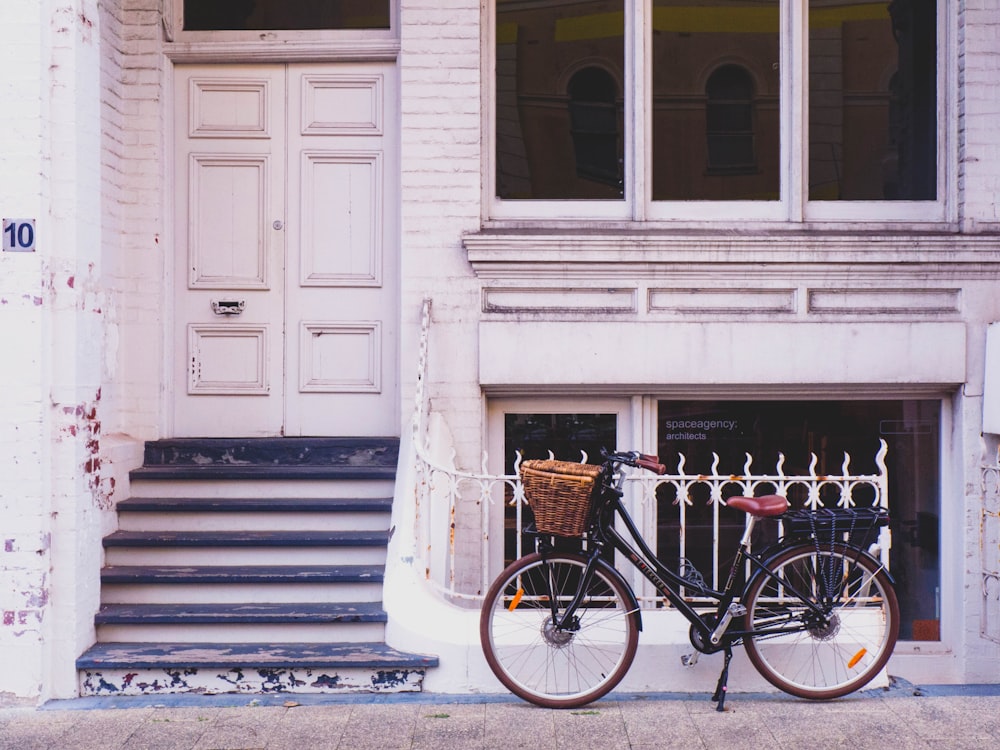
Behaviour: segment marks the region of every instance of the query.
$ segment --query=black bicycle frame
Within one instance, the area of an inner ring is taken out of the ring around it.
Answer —
[[[621,501],[622,491],[610,486],[604,486],[589,537],[595,544],[588,554],[588,562],[574,599],[559,617],[555,596],[550,596],[553,621],[558,629],[573,629],[573,619],[593,576],[594,568],[604,546],[609,543],[612,548],[622,553],[689,622],[700,629],[702,636],[707,637],[714,631],[714,622],[709,621],[681,596],[679,588],[698,588],[698,593],[719,602],[713,616],[720,619],[736,598],[734,587],[739,568],[748,560],[757,572],[779,582],[794,597],[820,617],[827,616],[824,611],[790,583],[768,569],[766,562],[771,551],[787,545],[772,545],[765,550],[764,555],[755,555],[743,543],[739,545],[723,591],[694,584],[665,566],[650,549]],[[726,630],[716,647],[722,649],[746,636],[798,632],[805,628],[804,623],[793,626],[752,630]],[[614,520],[616,515],[621,518],[637,550],[615,527]],[[630,593],[632,587],[625,581]]]

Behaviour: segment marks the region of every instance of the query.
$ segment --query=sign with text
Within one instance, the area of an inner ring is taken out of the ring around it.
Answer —
[[[35,219],[13,219],[3,218],[2,223],[2,248],[4,252],[35,252]]]

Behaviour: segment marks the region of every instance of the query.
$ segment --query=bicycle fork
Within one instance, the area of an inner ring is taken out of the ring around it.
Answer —
[[[587,563],[573,599],[566,607],[560,618],[556,582],[552,580],[552,572],[546,560],[545,564],[551,617],[553,627],[558,631],[567,630],[571,632],[577,630],[578,624],[575,614],[584,599],[592,581],[598,553],[595,551],[588,556]]]

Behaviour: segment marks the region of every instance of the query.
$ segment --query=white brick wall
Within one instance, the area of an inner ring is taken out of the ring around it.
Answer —
[[[478,286],[470,276],[461,241],[462,234],[480,227],[481,142],[480,53],[480,3],[476,0],[401,0],[401,139],[403,321],[402,380],[404,384],[404,417],[409,417],[416,366],[416,338],[422,297],[432,297],[433,332],[428,380],[432,409],[444,414],[455,441],[458,466],[479,467],[482,447],[482,409],[476,364],[478,339],[476,323],[480,307]],[[456,549],[462,563],[459,573],[470,572],[475,581],[481,547],[479,509],[474,506],[460,508],[456,518]]]
[[[997,203],[1000,192],[1000,97],[1000,13],[994,3],[982,0],[964,3],[965,8],[959,18],[960,90],[961,140],[959,173],[961,177],[961,213],[966,231],[997,231],[1000,227],[1000,208]]]
[[[15,123],[3,133],[0,214],[37,219],[37,253],[0,256],[0,291],[4,355],[0,369],[10,403],[0,435],[0,467],[6,480],[0,486],[0,567],[14,585],[0,589],[0,698],[43,699],[76,695],[75,657],[93,641],[93,616],[99,602],[100,537],[113,520],[111,473],[102,444],[114,394],[104,392],[109,373],[117,371],[115,281],[106,271],[120,263],[119,240],[124,220],[118,206],[121,193],[123,113],[119,94],[120,10],[116,3],[81,0],[71,3],[10,0],[0,7],[0,25],[13,35],[3,47],[3,96],[17,102]]]
[[[42,687],[42,629],[47,610],[50,531],[47,522],[47,488],[43,467],[48,451],[43,379],[48,365],[43,344],[47,328],[45,309],[48,294],[43,284],[42,255],[5,253],[0,256],[0,346],[5,354],[0,360],[0,378],[5,390],[4,426],[0,431],[0,470],[5,478],[0,484],[0,569],[9,583],[0,588],[0,662],[6,666],[0,675],[0,697],[35,697]],[[38,219],[38,236],[49,227],[43,218],[41,145],[43,129],[43,104],[41,94],[45,56],[39,45],[42,18],[36,1],[13,0],[0,6],[0,27],[6,29],[7,42],[0,46],[0,97],[7,102],[17,102],[5,118],[3,145],[0,152],[0,216]]]

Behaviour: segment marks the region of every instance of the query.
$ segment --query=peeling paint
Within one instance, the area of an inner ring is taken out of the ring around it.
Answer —
[[[81,474],[86,478],[87,488],[91,495],[95,506],[102,510],[110,510],[113,506],[112,497],[115,485],[113,478],[103,476],[100,438],[101,432],[101,422],[99,416],[99,408],[102,392],[98,387],[92,400],[59,407],[65,421],[58,430],[59,434],[76,440],[82,440],[85,458],[80,466]]]
[[[381,693],[416,692],[421,690],[425,671],[420,669],[378,670],[359,668],[328,670],[320,668],[266,668],[234,667],[225,672],[208,669],[143,669],[91,671],[85,670],[80,672],[80,695],[85,696],[116,695],[148,695],[172,693],[215,694],[226,693]]]

